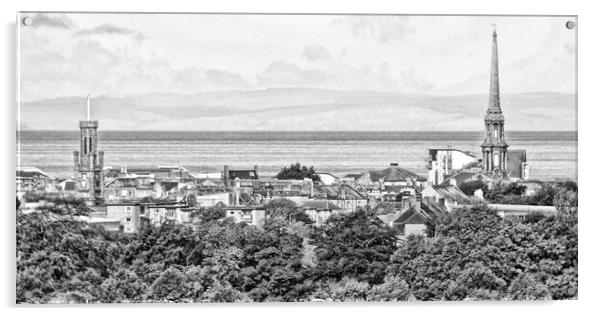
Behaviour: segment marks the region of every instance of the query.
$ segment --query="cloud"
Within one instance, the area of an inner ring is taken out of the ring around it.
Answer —
[[[315,44],[306,45],[302,53],[302,57],[309,62],[327,62],[332,60],[332,57],[329,51],[325,47],[320,44],[315,43]]]
[[[357,38],[368,39],[372,39],[384,44],[403,41],[408,37],[416,33],[416,29],[409,23],[409,17],[405,16],[350,16],[335,20],[335,24],[341,24],[350,27],[353,35]]]
[[[251,86],[240,74],[218,69],[202,69],[195,67],[189,67],[182,69],[175,69],[169,72],[174,74],[170,82],[168,90],[178,92],[195,93],[211,91],[230,90],[245,90],[251,88]]]
[[[45,14],[39,13],[32,18],[32,27],[36,28],[40,27],[44,27],[64,29],[68,30],[75,27],[75,23],[69,18],[64,14]]]
[[[281,61],[270,63],[270,65],[259,74],[257,79],[259,85],[268,87],[271,86],[311,86],[320,85],[324,80],[325,74],[321,71],[310,69],[302,69],[297,65],[293,63],[288,63]]]
[[[73,37],[89,36],[94,35],[106,35],[104,34],[113,35],[131,35],[135,39],[139,41],[143,40],[145,37],[141,32],[134,30],[122,27],[112,24],[103,24],[91,29],[86,29],[78,31],[73,34]]]

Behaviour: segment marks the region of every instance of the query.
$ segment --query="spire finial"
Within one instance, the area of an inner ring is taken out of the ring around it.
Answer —
[[[90,121],[90,96],[88,93],[87,98],[87,121]]]
[[[497,36],[496,27],[496,23],[492,23],[493,29],[493,36]]]

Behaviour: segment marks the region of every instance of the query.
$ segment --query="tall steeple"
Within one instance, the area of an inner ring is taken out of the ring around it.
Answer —
[[[501,112],[500,104],[499,87],[499,80],[498,59],[497,38],[497,34],[495,24],[493,24],[492,47],[491,67],[490,80],[490,84],[489,107],[488,111]]]
[[[505,141],[504,124],[504,117],[501,109],[499,87],[498,53],[497,44],[497,33],[494,25],[492,37],[492,53],[491,64],[489,100],[488,108],[484,119],[486,130],[485,139],[481,145],[483,154],[482,167],[484,173],[496,176],[506,176],[506,163],[507,159],[506,154],[508,145]]]

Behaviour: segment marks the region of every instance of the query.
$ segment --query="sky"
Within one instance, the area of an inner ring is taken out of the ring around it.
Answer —
[[[501,93],[550,92],[575,93],[576,67],[576,31],[565,28],[566,17],[436,16],[275,15],[161,14],[52,14],[22,13],[20,17],[32,17],[32,25],[19,27],[20,97],[24,102],[74,96],[127,96],[154,93],[194,94],[213,91],[253,90],[277,87],[303,87],[342,90],[360,90],[429,95],[456,95],[488,93],[491,50],[492,23],[497,25]]]

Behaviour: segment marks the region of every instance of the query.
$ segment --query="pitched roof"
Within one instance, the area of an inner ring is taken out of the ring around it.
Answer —
[[[232,180],[238,178],[241,180],[249,180],[258,179],[258,176],[255,170],[229,170],[229,179]]]
[[[376,182],[380,181],[381,178],[385,181],[406,181],[407,178],[414,179],[421,181],[425,181],[425,178],[414,173],[406,169],[396,166],[391,166],[391,167],[378,171],[369,171],[370,175],[371,181]]]
[[[486,175],[480,172],[462,171],[459,172],[449,177],[442,182],[441,185],[449,185],[451,179],[455,179],[457,184],[468,181],[472,181],[473,178],[478,177],[476,178],[481,177],[483,181],[484,181],[490,178]]]
[[[402,203],[400,202],[381,202],[374,207],[373,210],[377,215],[382,215],[393,214],[397,211],[401,211],[402,209]]]
[[[302,208],[308,208],[320,210],[338,210],[341,208],[336,205],[328,201],[324,200],[309,200],[303,204]]]
[[[365,199],[365,197],[359,192],[351,187],[347,185],[340,185],[337,184],[333,185],[325,185],[315,186],[315,190],[322,195],[324,195],[330,199],[338,199],[341,195],[341,191],[344,190],[345,195],[345,199],[352,200]]]
[[[441,217],[447,215],[448,213],[446,210],[439,205],[433,201],[429,199],[424,199],[421,204],[421,209],[426,213],[435,218]]]
[[[395,224],[420,224],[425,223],[433,217],[424,211],[416,208],[411,208],[394,221]]]
[[[30,177],[39,176],[47,178],[49,177],[40,169],[35,167],[22,167],[16,169],[16,176],[19,177]]]
[[[455,202],[459,204],[469,204],[471,199],[467,196],[454,185],[437,185],[432,188],[439,193],[444,199],[449,200]]]

